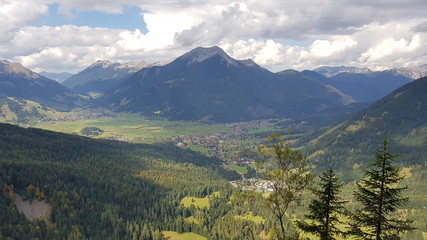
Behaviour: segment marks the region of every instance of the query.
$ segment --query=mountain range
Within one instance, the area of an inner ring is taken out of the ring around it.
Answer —
[[[390,71],[376,72],[364,69],[360,71],[346,71],[337,73],[329,77],[325,77],[330,75],[329,73],[325,75],[320,74],[324,71],[317,72],[315,71],[303,71],[302,74],[307,77],[321,82],[334,87],[344,93],[352,97],[359,102],[373,102],[385,96],[397,88],[414,80],[414,79],[409,78],[402,75],[397,75]]]
[[[396,75],[400,75],[409,78],[413,79],[417,79],[422,77],[427,76],[427,63],[418,67],[414,67],[398,68],[390,69],[379,71],[373,71],[370,69],[365,67],[363,68],[347,66],[324,66],[313,69],[313,71],[317,72],[326,77],[329,78],[341,73],[350,73],[363,74],[367,74],[375,72],[389,72]]]
[[[400,154],[396,163],[401,169],[402,183],[409,185],[405,193],[411,199],[399,212],[415,222],[417,237],[407,236],[402,239],[422,239],[426,232],[425,221],[427,214],[425,207],[426,199],[425,180],[427,176],[426,159],[427,131],[427,76],[413,81],[412,77],[422,75],[422,71],[398,70],[375,72],[368,69],[336,68],[329,70],[325,67],[318,71],[301,71],[289,70],[273,73],[259,66],[251,60],[234,60],[218,47],[194,49],[166,64],[145,67],[130,75],[93,102],[89,102],[74,91],[14,63],[0,60],[0,110],[5,110],[4,101],[10,109],[21,104],[24,112],[29,104],[42,108],[48,105],[65,109],[82,106],[104,107],[127,112],[137,112],[150,116],[159,116],[173,120],[186,120],[224,123],[269,118],[312,117],[342,109],[358,101],[370,100],[372,104],[338,124],[317,129],[304,135],[311,136],[292,139],[292,144],[307,155],[314,174],[333,168],[344,184],[345,199],[351,199],[351,190],[366,168],[384,139],[390,139],[391,152]],[[244,218],[244,228],[254,218],[261,219],[258,237],[270,231],[268,216],[256,201],[246,213],[239,199],[232,199],[234,189],[228,181],[237,179],[239,175],[222,167],[224,162],[217,158],[204,156],[188,149],[182,149],[170,143],[136,144],[84,137],[0,123],[0,184],[2,188],[0,205],[0,236],[10,239],[136,239],[163,239],[161,230],[198,233],[211,239],[231,239],[231,237],[219,237],[217,229],[229,229],[232,233],[241,231],[242,226],[233,224]],[[15,207],[15,198],[19,195],[35,203],[44,199],[50,209],[48,218],[29,222]],[[201,198],[209,200],[208,207],[196,207]],[[341,81],[353,86],[345,92]],[[103,62],[98,62],[96,67],[101,75]],[[189,199],[193,204],[186,208],[183,199]],[[367,95],[360,94],[371,89],[375,89]],[[388,84],[395,86],[381,91]]]
[[[227,55],[223,50],[217,47],[197,48],[177,58],[167,65],[145,68],[133,75],[129,79],[100,98],[99,104],[117,111],[138,112],[153,116],[157,115],[174,120],[181,120],[223,122],[234,122],[268,118],[285,117],[315,113],[330,107],[342,106],[353,101],[350,97],[346,96],[337,90],[320,83],[304,77],[297,72],[283,72],[275,74],[257,65],[251,60],[236,60]]]
[[[303,71],[302,73],[306,76],[320,81],[328,85],[333,86],[344,93],[349,95],[359,102],[373,102],[380,99],[399,87],[416,79],[427,76],[427,64],[417,67],[401,68],[391,69],[380,71],[373,71],[368,68],[346,67],[348,66],[334,67],[325,66],[317,68],[311,71]],[[313,72],[319,73],[317,75],[312,73]]]
[[[130,76],[134,73],[150,65],[145,62],[133,62],[121,64],[116,62],[104,61],[99,60],[87,68],[76,74],[68,78],[62,82],[63,85],[77,92],[84,93],[95,92],[100,93],[104,93],[110,90],[124,81]]]
[[[164,117],[173,120],[184,120],[214,122],[232,122],[281,117],[300,117],[319,113],[327,109],[344,106],[354,102],[374,102],[401,86],[412,81],[414,77],[427,75],[427,64],[417,68],[402,68],[383,71],[372,71],[367,68],[345,67],[320,67],[312,71],[306,70],[301,72],[290,70],[273,73],[259,66],[251,60],[235,60],[218,47],[203,48],[199,47],[173,60],[163,63],[150,64],[143,62],[126,63],[122,64],[99,60],[87,68],[65,80],[61,85],[26,68],[19,64],[5,61],[0,61],[0,94],[4,97],[20,98],[37,102],[41,105],[63,110],[89,105],[88,97],[84,98],[77,94],[98,93],[102,96],[90,105],[94,107],[106,107],[117,111],[136,112],[151,116]]]
[[[7,97],[12,97],[26,99],[35,101],[41,104],[61,110],[70,110],[71,108],[80,106],[87,105],[87,100],[55,81],[42,76],[24,67],[20,64],[0,60],[0,97],[4,98]]]

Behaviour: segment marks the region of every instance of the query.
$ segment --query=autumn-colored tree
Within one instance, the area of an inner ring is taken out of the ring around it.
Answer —
[[[267,139],[266,144],[260,146],[260,154],[264,156],[270,156],[270,161],[262,162],[261,165],[266,164],[266,168],[260,173],[264,173],[264,177],[269,183],[270,193],[265,199],[265,203],[271,211],[277,221],[275,232],[276,238],[280,240],[285,239],[288,235],[285,223],[285,219],[287,211],[292,204],[300,202],[304,190],[312,183],[314,176],[309,173],[306,158],[307,157],[300,152],[291,148],[289,143],[281,134],[272,134]]]

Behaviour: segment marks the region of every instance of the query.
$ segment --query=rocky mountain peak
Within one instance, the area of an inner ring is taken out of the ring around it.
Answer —
[[[40,78],[40,75],[26,68],[19,63],[12,63],[6,60],[0,60],[0,74],[15,74],[29,78],[36,79],[36,78]]]
[[[215,56],[220,56],[230,64],[234,65],[238,63],[238,61],[232,58],[224,52],[221,48],[217,46],[213,46],[213,47],[204,48],[206,47],[200,47],[196,48],[185,54],[179,58],[177,59],[182,59],[188,61],[188,64],[200,62],[202,62]]]
[[[113,66],[113,67],[117,65],[119,65],[119,63],[113,63],[107,60],[98,60],[90,66],[88,67],[91,68],[99,68],[97,67],[104,68],[108,68]]]

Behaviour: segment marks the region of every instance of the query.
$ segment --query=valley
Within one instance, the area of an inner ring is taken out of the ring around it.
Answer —
[[[133,63],[121,64],[100,60],[64,81],[64,86],[16,64],[5,61],[0,62],[0,93],[0,182],[2,188],[0,202],[0,239],[180,239],[253,239],[260,240],[275,239],[275,233],[293,237],[313,237],[297,227],[297,221],[305,219],[310,210],[309,205],[315,194],[305,187],[295,189],[300,195],[287,204],[279,205],[281,217],[279,222],[272,206],[277,189],[292,185],[292,180],[306,177],[307,185],[318,184],[320,175],[332,168],[342,184],[340,195],[349,212],[356,212],[361,206],[354,197],[357,186],[385,138],[390,139],[390,149],[399,156],[394,163],[399,168],[398,181],[409,201],[395,209],[397,216],[413,221],[414,230],[400,235],[405,240],[425,240],[427,235],[426,184],[427,174],[426,155],[427,103],[424,94],[427,89],[427,78],[410,78],[424,73],[425,67],[375,72],[368,69],[333,67],[302,71],[290,70],[273,73],[251,61],[233,59],[218,47],[195,49],[171,61],[159,64]],[[29,220],[15,206],[19,195],[26,202],[45,200],[49,207],[49,213],[41,219]],[[281,156],[305,162],[286,170],[287,164],[275,164]],[[351,217],[341,213],[339,229],[349,229]],[[388,88],[377,89],[386,83]],[[285,182],[283,176],[291,176]]]
[[[227,169],[234,170],[241,174],[243,179],[230,181],[231,191],[255,191],[267,194],[272,191],[270,188],[271,184],[263,179],[259,179],[255,169],[259,169],[255,163],[262,159],[258,153],[258,145],[263,143],[265,138],[273,133],[280,133],[290,140],[293,146],[299,149],[306,149],[304,153],[308,154],[310,160],[319,161],[318,151],[310,152],[314,142],[321,141],[329,134],[334,123],[332,120],[329,125],[318,126],[311,121],[312,117],[304,119],[274,119],[222,124],[180,121],[170,121],[166,119],[158,119],[141,116],[140,114],[120,114],[99,109],[97,110],[68,112],[59,117],[47,118],[40,121],[32,127],[75,135],[87,136],[80,131],[88,126],[104,130],[101,135],[87,137],[98,139],[116,140],[136,144],[161,144],[170,142],[182,149],[190,149],[206,156],[220,158]],[[427,191],[422,191],[423,181],[418,180],[424,179],[427,173],[426,168],[417,163],[409,165],[401,162],[406,178],[404,182],[409,187],[410,201],[406,208],[399,210],[416,220],[417,226],[421,226],[424,217],[427,213],[422,209]],[[183,207],[190,209],[192,213],[183,215],[184,221],[196,225],[202,225],[202,217],[214,202],[221,192],[200,195],[194,193],[193,189],[189,195],[184,195],[180,201]],[[164,186],[175,188],[177,183],[185,185],[187,181],[195,181],[185,177],[182,181],[177,179],[182,178],[181,173],[170,172],[166,173],[164,169],[152,165],[149,170],[142,171],[138,174]],[[192,228],[184,228],[184,230],[172,231],[164,231],[163,236],[173,239],[205,239],[206,233]],[[346,183],[343,190],[343,196],[350,198],[354,188],[355,180],[361,177],[360,169],[363,163],[359,162],[360,166],[353,165],[352,170],[342,177]],[[249,212],[239,210],[240,215],[250,216],[241,219],[258,224],[262,224],[258,218],[265,219],[265,209],[256,215],[252,215],[252,211],[261,211],[251,208]],[[337,171],[349,169],[345,167],[346,161],[342,161],[341,165],[336,166]],[[354,125],[347,126],[345,131],[356,132],[358,128]],[[367,159],[372,158],[373,152],[365,154],[360,154],[359,159],[363,157]],[[294,209],[294,217],[302,217],[301,209]],[[404,138],[394,137],[394,142],[408,142]],[[312,170],[318,172],[322,167],[317,161],[318,168]],[[347,207],[352,208],[357,206],[351,202]],[[407,239],[413,239],[413,235],[409,234]],[[411,156],[401,155],[406,159]],[[223,200],[229,199],[227,195]],[[424,232],[420,230],[420,234]]]

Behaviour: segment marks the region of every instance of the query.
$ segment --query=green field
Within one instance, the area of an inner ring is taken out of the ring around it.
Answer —
[[[207,154],[208,153],[208,149],[205,147],[199,146],[192,144],[188,144],[186,147],[194,151],[199,152],[203,154]]]
[[[181,204],[188,208],[189,207],[192,205],[193,205],[198,208],[209,208],[210,206],[209,201],[209,197],[207,196],[203,198],[191,197],[187,197],[189,196],[185,197],[181,200]]]
[[[215,192],[210,195],[203,198],[199,198],[190,196],[185,196],[187,197],[182,198],[181,203],[183,206],[188,208],[189,207],[192,205],[193,205],[198,208],[209,208],[210,206],[209,199],[214,197],[218,197],[220,194],[220,192]]]
[[[231,131],[231,127],[220,124],[205,124],[194,122],[174,121],[174,122],[163,120],[149,120],[137,114],[127,114],[113,118],[109,117],[99,118],[92,120],[68,120],[46,121],[38,123],[34,127],[60,132],[71,133],[75,133],[79,134],[81,130],[86,127],[97,127],[105,131],[104,133],[97,138],[108,138],[119,137],[124,138],[128,137],[133,138],[156,138],[178,136],[183,135],[187,136],[205,134],[211,134]],[[206,151],[201,148],[195,150]]]
[[[230,168],[238,172],[238,173],[242,173],[246,174],[248,171],[247,167],[245,166],[229,165]]]
[[[254,216],[252,212],[248,212],[247,214],[243,215],[236,216],[236,218],[241,219],[248,220],[252,221],[256,223],[264,223],[266,219],[260,216]]]
[[[164,238],[170,240],[207,240],[207,238],[194,233],[185,233],[181,234],[173,231],[163,231]]]
[[[193,216],[189,216],[191,217],[184,218],[184,221],[191,223],[198,224],[200,224],[200,220],[197,219]]]

